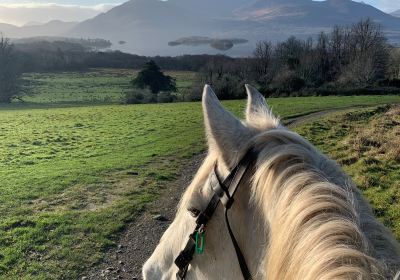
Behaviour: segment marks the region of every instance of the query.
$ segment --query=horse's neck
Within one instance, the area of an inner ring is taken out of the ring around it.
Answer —
[[[372,256],[390,266],[392,264],[399,267],[400,263],[400,250],[399,245],[387,228],[382,225],[374,216],[371,206],[362,195],[361,193],[351,180],[341,169],[337,164],[322,156],[324,159],[323,163],[320,167],[321,171],[328,175],[329,180],[339,186],[348,185],[349,194],[352,198],[353,205],[358,216],[360,229],[368,240],[370,247],[370,252]]]
[[[358,201],[358,197],[354,195],[354,188],[338,167],[315,152],[304,149],[299,145],[289,146],[277,150],[276,154],[267,155],[266,163],[260,167],[255,176],[256,183],[254,195],[266,218],[270,224],[269,233],[269,243],[264,265],[266,273],[268,279],[342,279],[345,275],[364,276],[368,278],[371,273],[380,273],[377,262],[370,256],[368,240],[362,232],[360,218],[358,211],[365,206],[363,201]],[[272,158],[277,160],[267,160]]]

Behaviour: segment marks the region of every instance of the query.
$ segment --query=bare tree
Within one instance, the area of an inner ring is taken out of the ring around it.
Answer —
[[[366,54],[364,54],[359,57],[354,58],[352,62],[345,67],[342,75],[339,81],[343,85],[355,87],[364,87],[371,84],[376,80],[377,70],[374,66],[374,58]]]
[[[267,76],[271,61],[271,58],[273,50],[272,43],[268,41],[261,41],[257,43],[256,48],[253,54],[255,58],[255,69],[257,74],[261,81],[262,80],[266,80],[266,76]]]
[[[335,61],[334,65],[340,68],[339,82],[348,86],[362,86],[370,85],[386,76],[389,59],[389,46],[382,30],[380,26],[369,19],[358,22],[348,28],[341,29],[336,28],[332,34],[331,45],[335,46],[332,50]]]
[[[390,61],[388,69],[388,75],[389,79],[400,79],[400,48],[394,48],[390,50]]]

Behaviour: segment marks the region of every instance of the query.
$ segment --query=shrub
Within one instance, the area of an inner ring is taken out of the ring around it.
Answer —
[[[291,95],[295,92],[297,92],[304,88],[306,85],[305,81],[294,73],[295,72],[286,71],[281,74],[277,75],[272,82],[272,90],[273,94],[282,93],[286,93],[286,95]]]
[[[176,100],[176,96],[174,96],[169,92],[159,92],[157,96],[157,103],[171,103],[175,101]]]
[[[152,103],[156,103],[157,101],[157,95],[152,93],[150,90],[146,89],[134,89],[126,93],[126,95],[125,100],[127,104],[139,104]]]

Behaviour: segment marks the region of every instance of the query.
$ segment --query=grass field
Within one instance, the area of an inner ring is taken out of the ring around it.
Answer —
[[[23,90],[28,94],[22,98],[25,102],[35,103],[119,103],[123,102],[125,95],[131,88],[130,82],[137,73],[135,70],[123,69],[91,69],[93,70],[82,72],[39,73],[28,73],[23,76],[24,84]],[[168,72],[167,70],[166,74],[176,78],[178,91],[176,94],[179,97],[187,92],[191,86],[195,76],[194,72],[175,71]]]
[[[59,80],[65,75],[78,78],[69,78],[62,87],[50,78],[34,89],[38,91],[35,101],[41,104],[16,104],[0,106],[0,168],[1,172],[0,189],[0,279],[78,279],[81,271],[99,261],[108,247],[114,245],[119,234],[147,202],[157,199],[160,190],[168,181],[175,180],[182,166],[194,155],[204,150],[203,124],[200,103],[188,103],[145,105],[123,105],[75,106],[75,97],[61,101],[60,96],[68,96],[69,91],[63,89],[72,84],[70,92],[80,93],[79,87],[72,86],[81,83],[84,87],[103,89],[97,82],[84,79],[85,75],[63,73],[57,76]],[[369,96],[359,97],[276,98],[269,101],[275,112],[284,117],[297,116],[327,108],[342,108],[355,105],[364,106],[400,102],[400,96]],[[223,103],[239,116],[244,109],[245,101],[231,101]],[[119,79],[110,78],[111,87],[118,88]],[[51,102],[64,103],[54,108],[45,99],[46,94]],[[51,90],[53,84],[54,97]]]
[[[365,110],[360,110],[343,114],[339,114],[302,126],[298,131],[323,151],[341,164],[345,170],[353,179],[372,205],[376,216],[389,228],[395,233],[396,238],[400,241],[400,105],[395,106],[388,106]]]

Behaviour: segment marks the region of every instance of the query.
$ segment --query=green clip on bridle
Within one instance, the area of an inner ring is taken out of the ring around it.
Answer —
[[[236,167],[233,168],[233,169],[225,180],[221,181],[217,174],[216,165],[210,175],[209,181],[214,194],[205,210],[201,212],[196,221],[196,228],[190,236],[188,241],[185,247],[176,258],[175,263],[179,270],[176,278],[181,280],[185,279],[191,262],[195,253],[200,255],[204,253],[205,247],[205,234],[206,226],[216,210],[220,202],[225,207],[225,219],[228,231],[234,247],[238,260],[243,277],[246,280],[251,280],[252,278],[244,257],[230,226],[228,216],[228,211],[234,202],[233,198],[240,184],[246,173],[250,168],[257,155],[252,147],[245,155]]]
[[[205,247],[205,234],[203,229],[200,229],[200,230],[196,232],[195,241],[195,247],[196,253],[200,255],[204,253]]]

